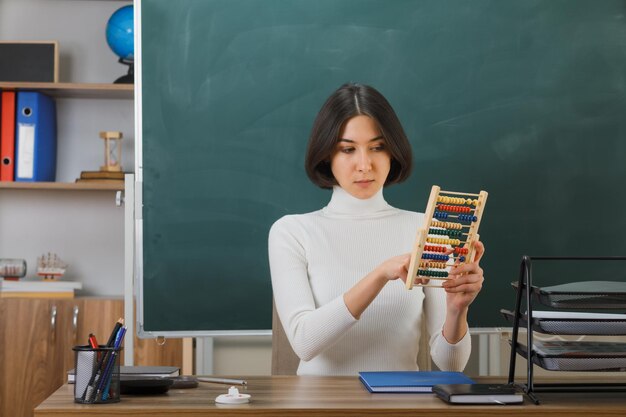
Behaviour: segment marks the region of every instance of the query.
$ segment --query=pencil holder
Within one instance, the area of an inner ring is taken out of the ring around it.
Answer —
[[[93,348],[88,345],[74,347],[75,355],[75,375],[74,396],[75,402],[86,404],[98,404],[120,402],[120,353],[123,347],[115,348],[101,345],[97,348]]]

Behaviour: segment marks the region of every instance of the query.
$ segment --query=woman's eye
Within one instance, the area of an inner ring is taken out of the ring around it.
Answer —
[[[378,152],[383,151],[385,150],[385,146],[383,145],[379,145],[377,146],[372,148],[372,150]]]
[[[354,148],[341,148],[340,152],[348,154],[354,152]]]

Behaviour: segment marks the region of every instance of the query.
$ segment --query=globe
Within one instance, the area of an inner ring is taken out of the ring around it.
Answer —
[[[113,13],[107,22],[106,31],[106,36],[107,42],[112,51],[122,60],[129,61],[134,61],[134,39],[133,16],[133,5],[128,5],[120,8]]]

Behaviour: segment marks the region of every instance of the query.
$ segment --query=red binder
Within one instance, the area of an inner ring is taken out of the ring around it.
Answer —
[[[15,91],[2,91],[1,95],[0,120],[0,181],[14,181],[14,176],[15,136],[15,126],[16,116],[15,111],[16,99],[16,95]]]

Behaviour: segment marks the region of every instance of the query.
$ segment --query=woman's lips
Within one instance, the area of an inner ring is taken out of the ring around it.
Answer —
[[[357,180],[359,181],[355,181],[355,184],[360,187],[365,188],[369,186],[370,184],[374,182],[374,180]]]

